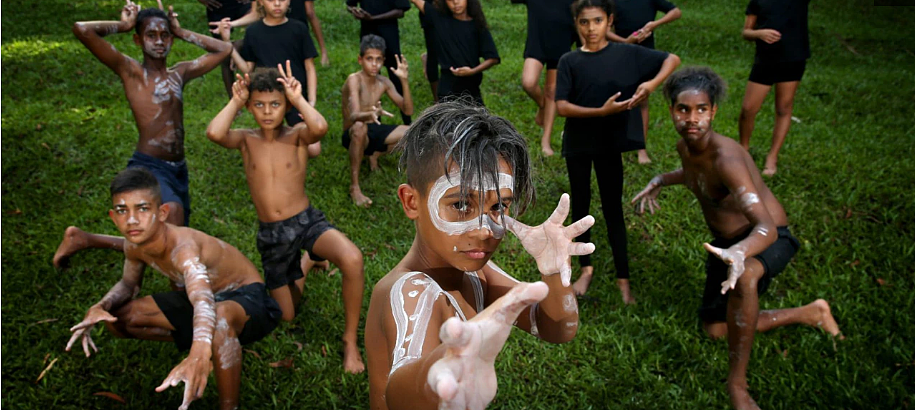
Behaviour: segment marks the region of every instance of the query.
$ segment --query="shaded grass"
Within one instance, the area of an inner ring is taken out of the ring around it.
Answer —
[[[915,58],[909,8],[873,7],[869,1],[812,2],[810,24],[813,55],[795,103],[796,122],[782,151],[778,175],[768,183],[786,209],[803,249],[760,301],[764,309],[798,306],[821,297],[830,300],[848,341],[836,344],[821,332],[809,329],[780,329],[756,338],[749,380],[755,398],[765,408],[909,408],[915,394],[915,282],[915,213],[912,105],[915,101]],[[52,1],[8,4],[2,19],[2,126],[2,254],[2,402],[12,408],[113,408],[117,403],[91,393],[109,390],[123,396],[129,408],[178,407],[180,392],[153,393],[153,389],[183,357],[170,345],[116,339],[99,330],[95,338],[102,351],[91,359],[62,352],[69,330],[120,276],[121,258],[103,250],[79,254],[68,271],[56,272],[49,263],[65,226],[76,225],[101,233],[117,233],[106,214],[110,178],[125,165],[136,141],[135,127],[117,78],[90,55],[69,32],[72,21],[117,18],[121,2],[106,0],[91,3]],[[642,218],[627,210],[633,283],[639,305],[624,308],[615,289],[603,218],[595,195],[596,282],[582,306],[580,335],[568,345],[547,345],[520,333],[510,338],[498,362],[500,390],[493,408],[726,408],[726,344],[703,338],[695,314],[704,279],[702,242],[709,237],[694,197],[684,189],[667,189],[658,215]],[[356,70],[358,24],[335,2],[317,1],[333,65],[319,70],[318,106],[331,125],[322,156],[309,164],[308,190],[311,198],[365,253],[367,290],[399,261],[412,241],[412,224],[403,216],[393,190],[402,182],[393,157],[382,158],[382,172],[363,176],[363,191],[376,202],[369,212],[352,206],[348,194],[348,162],[340,141],[340,85],[347,74]],[[314,275],[308,280],[307,301],[296,321],[250,347],[245,357],[241,399],[248,408],[367,408],[367,376],[342,374],[339,337],[343,329],[339,276]],[[205,139],[204,128],[226,101],[217,71],[186,85],[185,120],[195,228],[228,241],[259,265],[254,239],[257,218],[249,198],[238,153],[219,148]],[[731,1],[682,1],[683,19],[656,32],[659,47],[678,54],[687,65],[710,65],[728,80],[732,93],[719,109],[716,130],[735,137],[741,98],[754,48],[739,38],[744,4]],[[503,1],[485,0],[485,8],[503,63],[485,74],[484,97],[491,110],[512,120],[531,142],[539,202],[522,220],[543,221],[568,186],[563,159],[538,155],[539,130],[533,123],[534,106],[519,87],[526,10]],[[631,198],[656,173],[679,167],[663,98],[654,95],[648,148],[655,163],[641,167],[627,154],[625,198]],[[414,9],[401,22],[402,47],[411,64],[411,84],[417,107],[427,107],[432,99],[421,75],[422,36]],[[507,239],[495,261],[523,280],[536,280],[534,264],[514,239]],[[750,152],[761,162],[767,149],[774,115],[771,95],[759,116]],[[205,27],[203,8],[194,1],[175,3],[183,26],[199,32]],[[183,42],[174,46],[170,62],[192,59],[202,51]],[[117,35],[112,44],[137,58],[140,52],[128,35]],[[145,295],[167,289],[165,279],[150,273],[143,291]],[[197,409],[217,406],[214,380]],[[270,368],[268,363],[292,357],[292,368]],[[38,384],[34,380],[52,359],[60,359]],[[552,138],[558,148],[561,118]],[[238,124],[254,125],[247,113]]]

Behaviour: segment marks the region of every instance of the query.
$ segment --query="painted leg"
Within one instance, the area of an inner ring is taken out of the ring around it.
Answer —
[[[364,294],[364,276],[363,253],[341,232],[335,229],[327,231],[321,235],[315,243],[313,250],[315,254],[327,259],[335,265],[339,267],[342,273],[342,292],[345,320],[345,330],[342,338],[344,350],[343,355],[344,371],[351,373],[360,373],[366,370],[358,346],[358,337],[357,333]]]
[[[740,143],[745,149],[749,150],[749,142],[755,127],[755,118],[760,109],[771,86],[761,84],[752,82],[748,82],[746,88],[739,119],[739,127]]]
[[[212,342],[212,353],[215,377],[219,396],[220,410],[233,410],[238,408],[241,372],[242,368],[242,348],[237,337],[243,331],[247,316],[243,307],[234,301],[225,301],[217,304],[216,314],[217,320],[217,325]]]
[[[530,58],[524,60],[522,71],[522,87],[529,97],[537,104],[538,108],[535,118],[537,125],[542,127],[544,123],[544,93],[540,86],[540,76],[544,65],[540,61]]]
[[[840,340],[845,339],[840,330],[837,323],[832,314],[829,303],[821,298],[811,303],[800,307],[784,309],[759,311],[756,328],[756,332],[763,332],[789,325],[800,324],[821,329]],[[703,323],[703,327],[709,337],[717,339],[727,335],[727,324],[723,321],[713,323]]]
[[[551,146],[551,136],[556,115],[555,88],[556,90],[557,69],[547,70],[546,75],[543,100],[544,104],[543,113],[544,111],[543,133],[541,139],[541,145],[542,153],[546,156],[553,156],[554,152]]]
[[[364,151],[368,144],[368,129],[365,123],[358,121],[349,129],[350,137],[349,151],[351,174],[351,179],[350,194],[352,199],[357,206],[368,207],[372,204],[371,199],[365,196],[361,191],[359,184],[359,173],[361,162],[364,156]]]
[[[771,148],[766,157],[765,165],[762,174],[766,176],[773,176],[777,170],[777,166],[778,154],[785,140],[791,125],[791,120],[795,95],[799,85],[799,81],[794,82],[780,83],[775,84],[776,116]]]
[[[65,231],[63,238],[56,251],[53,257],[52,262],[55,267],[61,269],[66,268],[69,264],[69,258],[78,251],[86,249],[111,249],[119,252],[123,252],[124,242],[124,238],[106,235],[88,233],[74,226],[70,226]]]
[[[651,163],[651,159],[649,157],[647,153],[647,141],[649,121],[649,108],[650,106],[648,98],[640,104],[641,113],[643,126],[643,134],[646,146],[646,149],[638,150],[638,164],[647,164]]]
[[[757,282],[763,274],[764,270],[760,262],[750,257],[746,262],[746,270],[738,281],[736,287],[730,291],[727,309],[727,334],[729,353],[729,373],[727,381],[727,386],[732,406],[738,410],[759,408],[748,392],[748,386],[746,375],[756,330],[758,315],[758,299]]]

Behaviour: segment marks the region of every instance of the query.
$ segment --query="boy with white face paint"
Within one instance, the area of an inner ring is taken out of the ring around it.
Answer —
[[[758,408],[747,391],[746,372],[755,333],[791,324],[804,324],[821,328],[834,336],[840,336],[840,331],[827,302],[822,298],[799,308],[759,311],[758,297],[787,265],[798,249],[799,243],[789,230],[785,211],[764,182],[749,153],[735,141],[712,131],[712,123],[725,90],[724,80],[707,67],[691,67],[672,74],[665,83],[664,92],[671,104],[670,111],[676,130],[682,137],[677,146],[683,165],[681,169],[657,176],[631,202],[639,202],[639,213],[644,212],[646,205],[652,214],[658,207],[656,199],[664,185],[684,184],[695,194],[715,241],[703,245],[709,254],[706,264],[707,278],[699,314],[705,331],[712,339],[727,336],[729,347],[729,365],[728,390],[733,407],[740,409]]]
[[[497,386],[493,364],[514,325],[550,343],[564,343],[574,338],[578,328],[578,306],[569,284],[571,256],[593,252],[593,244],[571,241],[595,222],[590,215],[569,226],[562,226],[569,211],[568,195],[563,195],[553,215],[540,226],[530,227],[510,217],[511,211],[523,212],[534,198],[526,141],[506,120],[489,114],[484,108],[467,106],[457,101],[432,106],[416,121],[398,145],[408,182],[397,189],[405,214],[415,222],[416,234],[412,247],[398,265],[374,286],[365,328],[371,409],[405,408],[482,409],[494,398]],[[489,260],[508,230],[514,233],[536,261],[542,280],[531,284],[517,281]]]
[[[241,370],[241,346],[261,339],[276,327],[282,314],[278,305],[268,294],[263,281],[254,265],[234,247],[199,231],[166,223],[169,205],[162,204],[158,182],[150,172],[142,168],[128,168],[117,175],[110,187],[113,207],[108,214],[126,240],[124,248],[125,261],[122,277],[98,303],[89,308],[84,320],[70,329],[74,333],[65,348],[68,352],[78,340],[86,355],[90,356],[90,347],[97,352],[90,333],[95,324],[102,322],[116,337],[163,341],[173,341],[180,350],[190,350],[188,356],[175,367],[156,391],[160,392],[183,381],[185,386],[181,409],[186,409],[192,401],[202,396],[210,372],[215,370],[221,409],[235,409],[238,405]],[[182,286],[184,290],[168,292],[137,298],[146,266],[150,266]]]

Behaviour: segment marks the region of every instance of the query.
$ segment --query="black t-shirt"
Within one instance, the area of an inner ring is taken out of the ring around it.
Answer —
[[[383,14],[395,9],[399,9],[405,12],[410,9],[410,0],[346,0],[346,4],[349,6],[354,7],[358,5],[364,10],[373,16]],[[363,24],[386,25],[397,25],[398,19],[389,19],[376,22],[362,22]]]
[[[467,67],[473,68],[480,64],[480,59],[500,59],[499,55],[491,34],[488,29],[478,27],[475,21],[461,21],[436,9],[431,0],[426,0],[424,8],[428,23],[433,27],[438,49],[438,58],[442,73],[450,74],[450,68]]]
[[[551,60],[558,60],[562,55],[570,50],[571,44],[577,40],[578,36],[571,10],[572,0],[526,0],[528,11],[528,34],[525,54],[535,58],[545,58]]]
[[[253,24],[247,28],[242,48],[238,52],[245,61],[253,61],[257,67],[276,68],[278,64],[282,64],[285,70],[285,61],[289,60],[295,78],[302,83],[303,93],[306,89],[307,81],[304,63],[306,59],[315,58],[318,54],[309,32],[308,26],[297,20],[289,19],[285,23],[275,26],[269,26],[260,21]]]
[[[290,4],[289,9],[288,17],[302,22],[307,26],[309,25],[306,12],[305,2],[314,2],[314,0],[291,0]]]
[[[614,21],[615,33],[621,37],[626,38],[649,22],[656,19],[657,12],[667,13],[677,7],[674,4],[666,0],[617,0],[615,3],[615,14]],[[653,49],[655,32],[649,37],[638,44]]]
[[[801,61],[810,58],[810,49],[808,29],[808,8],[809,0],[751,0],[746,10],[746,15],[757,15],[756,29],[774,29],[781,34],[780,40],[773,44],[768,44],[761,40],[756,40],[756,48],[755,63],[777,63]]]
[[[668,54],[643,47],[610,42],[603,50],[593,52],[573,51],[564,55],[559,62],[555,97],[556,101],[564,100],[579,106],[591,108],[601,107],[614,93],[621,92],[618,102],[631,98],[640,84],[656,76]],[[562,151],[563,156],[570,156],[594,153],[596,149],[602,152],[621,152],[644,147],[640,110],[635,108],[614,115],[590,118],[567,118],[565,124]],[[640,143],[641,147],[631,145]]]

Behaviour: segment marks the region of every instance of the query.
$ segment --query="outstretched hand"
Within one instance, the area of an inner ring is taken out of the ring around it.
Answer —
[[[233,98],[237,98],[240,103],[244,105],[247,101],[249,97],[249,87],[250,81],[249,74],[245,73],[243,78],[240,74],[236,74],[236,80],[233,84],[232,89],[233,94]]]
[[[636,107],[649,97],[654,90],[653,86],[648,82],[644,82],[639,85],[636,91],[633,95],[628,101],[627,109],[631,109]]]
[[[568,226],[562,226],[569,211],[570,203],[569,194],[563,194],[557,207],[549,218],[541,225],[532,228],[508,216],[504,217],[506,227],[519,238],[526,251],[534,257],[541,274],[546,275],[560,274],[563,286],[570,287],[571,271],[570,256],[591,254],[595,249],[594,244],[590,243],[573,242],[574,238],[588,230],[595,222],[594,218],[589,215]]]
[[[396,63],[396,67],[393,72],[396,76],[402,80],[408,80],[408,63],[406,58],[401,54],[395,54]]]
[[[612,96],[603,104],[602,109],[604,115],[610,115],[618,113],[629,109],[629,103],[631,99],[628,99],[623,101],[617,102],[617,100],[620,96],[622,92],[618,92]]]
[[[371,121],[376,124],[381,124],[380,120],[381,116],[393,117],[393,114],[383,109],[381,101],[379,101],[374,105],[372,107]]]
[[[89,346],[97,353],[98,350],[91,338],[91,331],[96,323],[104,321],[112,323],[118,320],[107,311],[97,305],[93,305],[88,311],[83,321],[70,328],[70,331],[74,333],[65,348],[65,351],[69,352],[76,341],[81,340],[82,346],[86,357],[90,357]]]
[[[291,64],[289,60],[286,60],[286,69],[284,70],[281,63],[277,66],[281,77],[277,78],[278,81],[284,85],[285,92],[286,96],[290,103],[294,101],[298,98],[304,98],[302,95],[302,87],[300,82],[292,75]]]
[[[660,176],[655,176],[642,191],[637,194],[630,203],[634,204],[639,200],[639,204],[637,209],[639,214],[644,214],[646,205],[647,204],[649,212],[653,215],[656,210],[660,208],[657,202],[657,198],[663,186]]]
[[[160,386],[155,389],[156,392],[161,392],[170,387],[176,386],[181,382],[185,382],[183,401],[178,410],[187,410],[192,401],[201,397],[207,384],[207,378],[212,369],[212,361],[208,358],[196,357],[192,349],[191,354],[172,370],[169,375]]]
[[[221,39],[224,41],[230,41],[231,25],[231,20],[228,16],[219,21],[209,22],[208,21],[208,25],[214,27],[210,29],[211,33],[215,34],[219,34]]]
[[[722,288],[721,293],[724,294],[729,290],[734,289],[739,278],[745,271],[745,251],[739,244],[727,249],[718,248],[706,243],[702,244],[706,250],[720,259],[729,265],[728,274],[728,279],[721,284]]]
[[[447,350],[443,357],[432,365],[427,375],[427,382],[430,387],[440,398],[439,409],[472,410],[483,409],[494,399],[497,389],[497,384],[494,363],[496,357],[503,347],[511,331],[514,322],[523,310],[529,306],[544,299],[548,293],[548,286],[542,282],[520,283],[472,319],[465,323],[454,317],[447,320],[440,329],[440,337]]]

